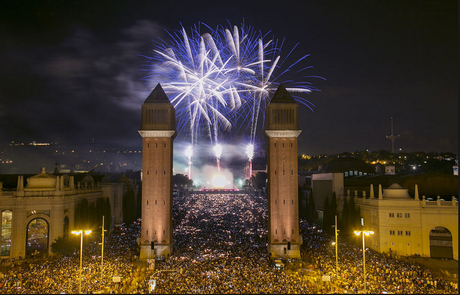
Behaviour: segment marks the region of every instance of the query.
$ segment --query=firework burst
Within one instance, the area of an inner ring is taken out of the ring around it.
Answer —
[[[254,144],[260,123],[259,116],[263,115],[270,96],[282,82],[296,101],[312,109],[313,104],[296,93],[308,93],[317,89],[305,81],[282,80],[282,76],[301,63],[308,55],[303,56],[283,70],[281,58],[281,46],[278,46],[278,40],[267,38],[268,34],[263,34],[243,24],[239,27],[230,25],[226,28],[220,25],[215,30],[200,22],[188,32],[183,28],[168,35],[172,38],[168,42],[157,43],[154,49],[154,56],[150,58],[154,63],[153,74],[146,79],[160,81],[176,110],[179,132],[185,131],[192,145],[196,145],[200,133],[204,130],[212,145],[217,145],[222,139],[222,133],[226,132],[231,133],[232,126],[237,126],[236,132],[241,131],[249,134],[250,144]],[[309,68],[305,67],[295,72],[297,74]],[[206,32],[200,31],[203,26]],[[284,60],[292,53],[292,49]]]

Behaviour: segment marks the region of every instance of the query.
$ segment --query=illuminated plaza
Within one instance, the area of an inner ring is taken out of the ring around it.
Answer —
[[[206,193],[179,192],[173,199],[173,231],[174,247],[172,256],[155,260],[155,269],[150,269],[148,263],[135,261],[139,251],[137,240],[140,232],[140,222],[118,228],[105,238],[104,249],[104,269],[101,273],[101,247],[97,242],[83,246],[83,264],[82,293],[149,293],[149,281],[155,280],[154,294],[195,294],[212,293],[216,294],[231,293],[241,294],[278,293],[322,293],[337,290],[341,293],[362,293],[362,256],[361,247],[339,239],[338,251],[340,272],[338,278],[335,270],[336,264],[334,247],[330,245],[333,239],[313,225],[308,225],[303,219],[299,222],[304,243],[301,249],[301,259],[288,261],[283,259],[284,269],[277,269],[269,256],[266,245],[267,221],[267,199],[263,194],[238,192]],[[72,255],[46,260],[26,260],[5,271],[0,290],[2,294],[77,293],[79,282],[79,249]],[[432,272],[410,261],[403,262],[366,249],[367,289],[368,293],[456,293],[456,284],[439,278],[433,278]],[[323,276],[327,276],[331,281],[322,281]]]

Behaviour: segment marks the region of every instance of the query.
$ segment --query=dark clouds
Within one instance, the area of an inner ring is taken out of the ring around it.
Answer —
[[[0,16],[0,123],[0,142],[41,140],[79,142],[90,142],[92,138],[110,144],[140,147],[141,139],[137,132],[140,118],[140,107],[156,81],[145,82],[141,79],[147,75],[148,61],[142,56],[152,56],[153,42],[167,37],[165,31],[180,29],[181,22],[186,29],[200,21],[213,26],[230,23],[239,25],[244,18],[245,23],[265,32],[271,31],[278,38],[285,38],[284,55],[299,41],[292,59],[311,54],[304,62],[314,68],[308,73],[324,77],[327,81],[309,78],[313,85],[322,90],[307,97],[315,105],[314,112],[300,106],[302,134],[299,138],[299,153],[314,154],[361,150],[391,150],[391,142],[384,137],[390,133],[390,116],[395,117],[394,132],[402,136],[394,144],[406,151],[458,151],[458,1],[272,1],[258,2],[166,1],[162,3],[153,1],[3,1]]]

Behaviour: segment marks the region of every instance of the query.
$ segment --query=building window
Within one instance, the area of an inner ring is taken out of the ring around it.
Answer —
[[[1,216],[2,214],[1,233],[1,238],[0,243],[1,245],[0,256],[9,256],[10,254],[12,229],[11,231],[12,225],[12,210],[3,210]]]
[[[411,236],[411,232],[410,231],[406,231],[406,236]]]
[[[402,218],[402,213],[397,213],[397,218]]]
[[[403,231],[398,231],[398,236],[403,236]]]
[[[405,213],[405,218],[410,218],[410,213]]]
[[[389,213],[389,217],[392,218],[394,218],[394,213]]]
[[[395,235],[395,231],[394,230],[390,230],[390,235],[394,236]]]

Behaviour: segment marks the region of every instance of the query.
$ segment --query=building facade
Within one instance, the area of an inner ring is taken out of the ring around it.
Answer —
[[[415,255],[437,258],[445,258],[458,260],[458,202],[454,195],[446,201],[439,196],[435,198],[419,196],[418,184],[413,181],[421,181],[425,192],[432,194],[434,189],[438,189],[439,194],[445,197],[446,191],[442,190],[452,182],[450,177],[434,177],[415,176],[399,179],[401,183],[413,185],[414,188],[405,188],[397,183],[392,183],[385,188],[380,184],[372,184],[372,181],[392,181],[385,178],[368,177],[361,179],[349,180],[344,186],[344,178],[342,173],[325,173],[312,175],[312,189],[317,211],[318,217],[322,218],[324,200],[335,192],[337,197],[337,207],[339,219],[342,215],[343,207],[346,199],[354,198],[354,203],[360,210],[360,215],[363,219],[365,229],[374,231],[375,234],[367,237],[366,246],[379,252],[402,256]],[[359,186],[356,182],[371,183],[368,187]],[[442,186],[433,185],[437,180]],[[410,190],[413,195],[409,194]]]
[[[409,195],[408,190],[395,183],[382,191],[379,186],[377,198],[356,198],[356,205],[360,207],[361,215],[364,219],[366,228],[376,233],[368,237],[367,246],[381,253],[390,253],[403,256],[418,255],[425,257],[454,259],[458,261],[458,202],[453,196],[451,201],[443,201],[438,195],[437,200],[429,201],[423,195],[420,199],[417,186],[414,198]]]
[[[123,185],[109,182],[105,183],[96,182],[89,174],[80,181],[75,183],[75,177],[67,175],[54,175],[47,173],[43,167],[41,173],[27,178],[25,183],[23,174],[18,176],[16,188],[5,188],[0,181],[0,211],[2,216],[0,246],[0,259],[19,258],[51,255],[51,244],[59,238],[68,235],[70,231],[75,230],[74,221],[77,203],[85,199],[91,204],[100,198],[109,198],[112,216],[112,225],[122,222],[122,213],[121,202],[123,191]]]

